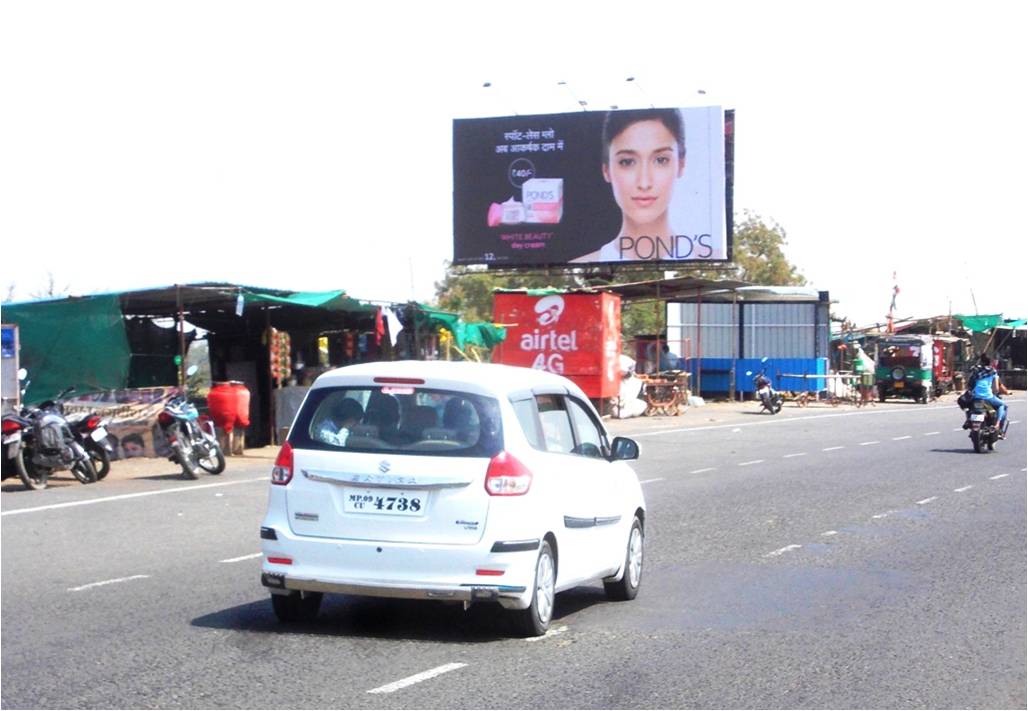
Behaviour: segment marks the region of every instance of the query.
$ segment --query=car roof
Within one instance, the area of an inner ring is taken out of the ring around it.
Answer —
[[[373,378],[418,378],[426,380],[426,386],[469,391],[499,397],[526,390],[540,390],[570,392],[585,397],[573,382],[557,374],[530,368],[497,364],[460,361],[383,361],[358,364],[331,370],[318,377],[313,386],[315,388],[371,383]]]

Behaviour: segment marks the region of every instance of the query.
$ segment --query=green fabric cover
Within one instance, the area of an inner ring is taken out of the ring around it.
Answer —
[[[7,305],[2,308],[3,323],[14,323],[19,326],[20,366],[27,370],[30,383],[25,395],[25,403],[32,404],[51,399],[70,386],[74,386],[78,394],[126,387],[131,357],[118,294]]]
[[[978,333],[988,331],[997,326],[1003,324],[1003,319],[1002,314],[967,316],[958,314],[954,316],[963,323],[965,328],[973,332]]]
[[[506,336],[506,329],[486,322],[464,323],[458,314],[439,310],[417,303],[416,319],[418,328],[445,329],[451,333],[458,348],[463,349],[468,344],[487,348],[491,348],[504,340]]]
[[[268,302],[302,306],[332,310],[375,312],[378,307],[363,303],[346,295],[345,291],[339,290],[316,292],[295,292],[286,297],[258,291],[243,289],[244,302]]]

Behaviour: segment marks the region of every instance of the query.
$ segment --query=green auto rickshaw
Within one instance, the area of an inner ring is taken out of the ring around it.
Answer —
[[[889,397],[909,398],[925,404],[933,393],[933,358],[932,335],[911,334],[886,336],[878,341],[878,358],[875,372],[880,402],[884,402]]]

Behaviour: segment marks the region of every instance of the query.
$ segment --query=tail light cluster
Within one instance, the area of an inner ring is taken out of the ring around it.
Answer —
[[[21,430],[22,428],[21,424],[17,421],[12,419],[4,419],[2,422],[2,433],[6,435]]]
[[[288,440],[282,446],[278,454],[273,467],[271,475],[272,484],[277,485],[286,485],[291,481],[293,474],[293,450]]]
[[[532,482],[532,473],[525,465],[511,454],[506,451],[502,451],[490,460],[485,479],[485,489],[490,496],[518,496],[526,494],[529,490]]]
[[[86,429],[91,430],[96,429],[100,424],[102,418],[98,415],[93,415],[86,418],[85,425]]]
[[[158,421],[160,425],[166,427],[174,421],[174,417],[165,411],[161,411],[158,415]]]

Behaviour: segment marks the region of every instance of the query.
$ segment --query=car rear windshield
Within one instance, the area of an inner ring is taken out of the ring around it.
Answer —
[[[290,434],[289,441],[294,447],[334,451],[350,451],[450,456],[492,457],[503,448],[501,416],[496,399],[466,393],[409,386],[315,388],[310,392]]]

